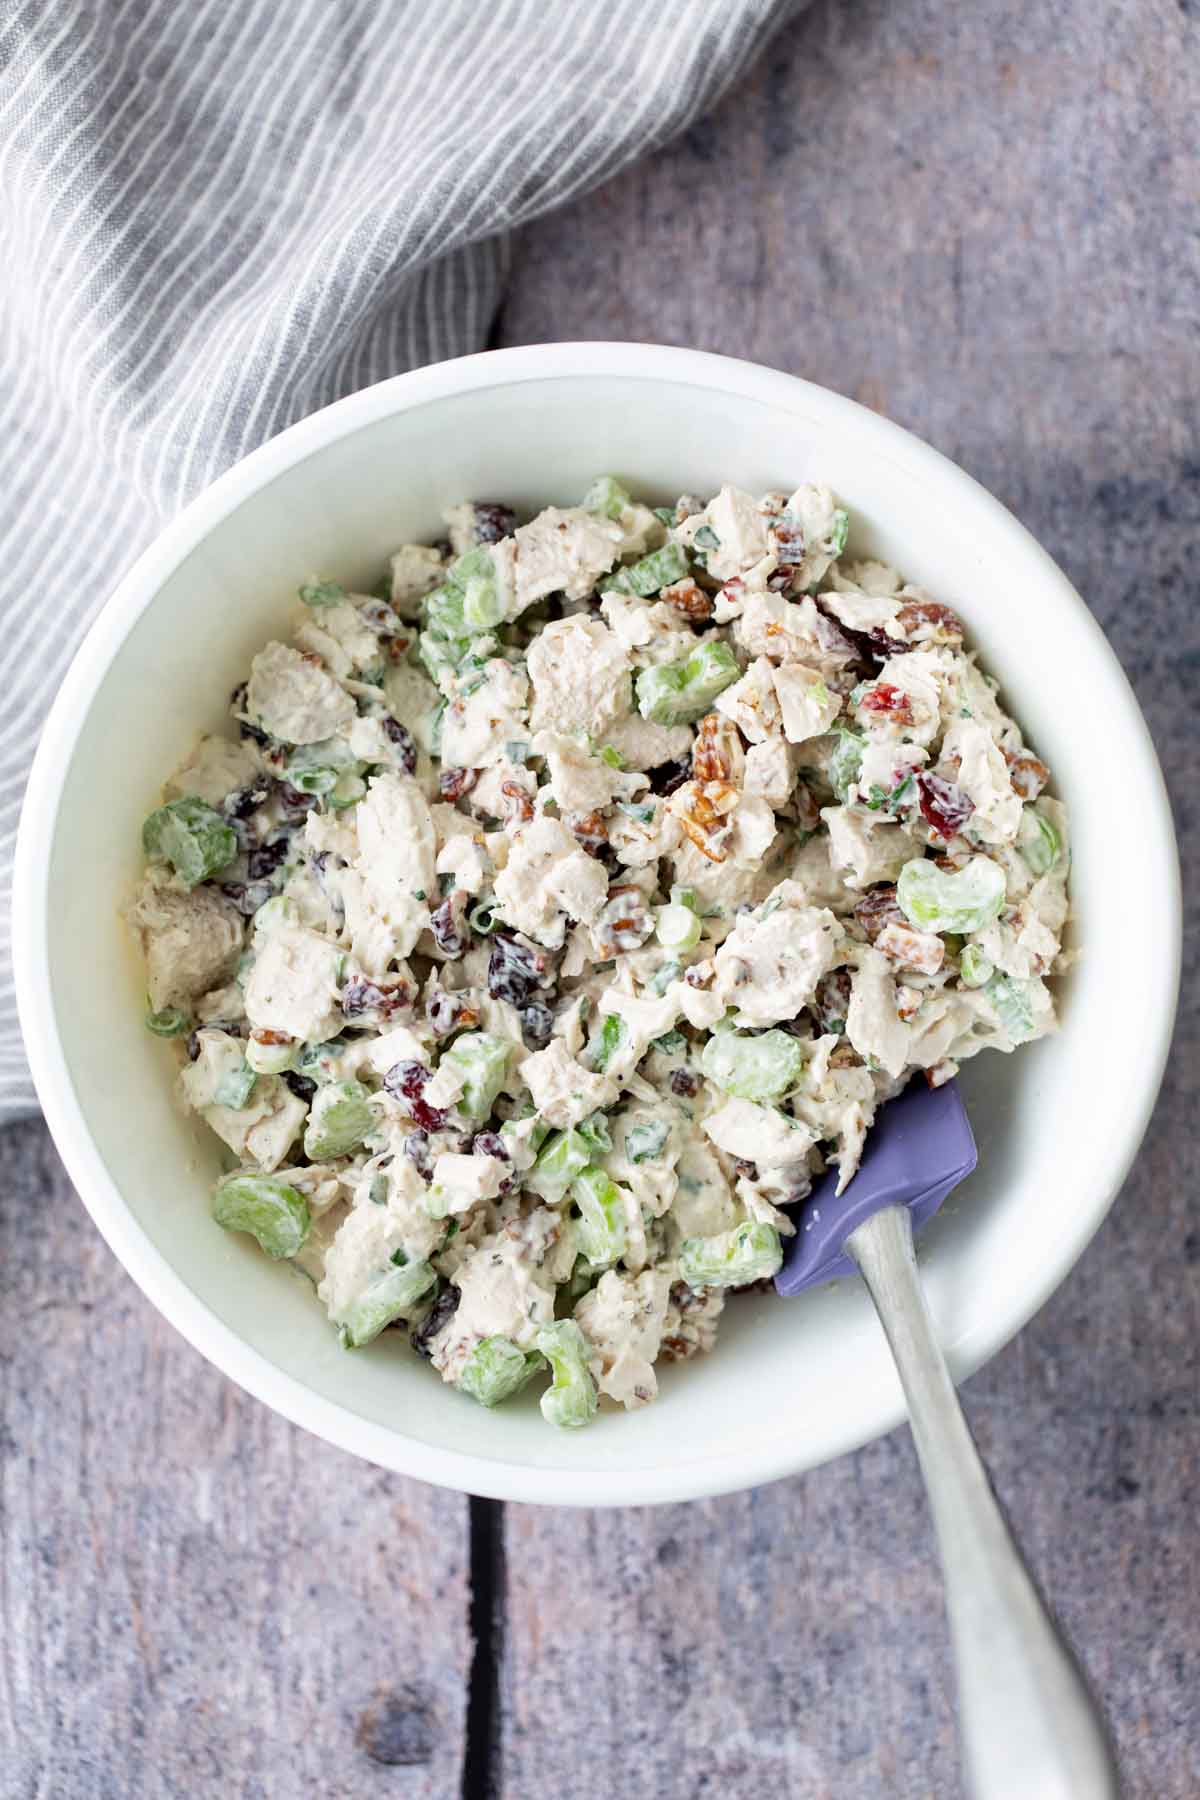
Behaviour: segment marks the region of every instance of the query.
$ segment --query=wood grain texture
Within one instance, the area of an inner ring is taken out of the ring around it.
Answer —
[[[459,1792],[467,1666],[466,1501],[373,1469],[297,1430],[237,1389],[180,1339],[140,1295],[94,1230],[66,1180],[42,1125],[29,1123],[0,1133],[0,1335],[3,1396],[0,1634],[0,1793],[8,1800],[179,1800],[209,1793],[259,1800],[439,1799]]]
[[[1173,794],[1189,893],[1196,894],[1200,675],[1195,548],[1200,519],[1196,346],[1200,268],[1192,126],[1200,95],[1200,15],[1181,0],[952,7],[943,0],[820,0],[770,50],[747,87],[677,145],[519,239],[503,342],[611,336],[692,344],[788,368],[888,412],[965,466],[1018,513],[1077,583],[1115,646],[1151,724]],[[798,1481],[693,1507],[575,1515],[510,1507],[502,1792],[510,1800],[568,1792],[577,1800],[608,1800],[612,1794],[856,1800],[959,1792],[947,1639],[931,1535],[907,1430]],[[1017,1531],[1100,1690],[1116,1732],[1131,1800],[1192,1800],[1200,1790],[1200,1600],[1196,1519],[1200,1501],[1196,953],[1193,928],[1180,1022],[1165,1086],[1143,1153],[1113,1214],[1066,1285],[1010,1348],[965,1387],[968,1412]]]

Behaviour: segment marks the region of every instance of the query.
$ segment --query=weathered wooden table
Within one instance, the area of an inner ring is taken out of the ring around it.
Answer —
[[[931,1534],[906,1430],[804,1478],[731,1499],[663,1510],[571,1513],[473,1503],[373,1470],[298,1432],[232,1387],[165,1326],[119,1269],[70,1192],[43,1127],[29,1123],[0,1137],[4,1405],[0,1791],[7,1800],[154,1800],[167,1795],[555,1799],[951,1796],[959,1790],[950,1673]],[[962,462],[1026,521],[1087,596],[1136,685],[1173,787],[1186,862],[1196,865],[1200,455],[1196,350],[1200,299],[1194,123],[1200,103],[1200,11],[1195,0],[1005,0],[961,10],[943,0],[818,0],[720,111],[667,153],[525,235],[498,342],[608,335],[696,344],[792,369],[884,409]],[[1144,1153],[1114,1212],[1077,1270],[1033,1324],[967,1388],[970,1413],[1018,1527],[1109,1708],[1134,1798],[1192,1800],[1200,1791],[1200,1484],[1195,939],[1177,1044]],[[1112,996],[1115,1044],[1133,993]],[[1113,880],[1137,882],[1114,848]]]

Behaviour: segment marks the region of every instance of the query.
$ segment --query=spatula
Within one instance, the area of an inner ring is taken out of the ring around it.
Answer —
[[[1085,1680],[1041,1598],[1007,1526],[966,1423],[940,1347],[917,1271],[912,1234],[975,1166],[978,1155],[956,1082],[932,1089],[919,1077],[877,1117],[859,1169],[839,1198],[835,1170],[821,1180],[797,1216],[798,1230],[774,1285],[786,1297],[833,1278],[861,1271],[897,1363],[938,1538],[956,1659],[965,1768],[974,1800],[1109,1800],[1120,1791],[1108,1737]]]

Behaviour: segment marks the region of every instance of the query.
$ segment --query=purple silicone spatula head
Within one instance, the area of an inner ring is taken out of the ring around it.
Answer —
[[[789,1297],[820,1283],[857,1273],[856,1265],[842,1248],[848,1236],[869,1217],[890,1205],[908,1206],[915,1231],[939,1208],[947,1196],[976,1166],[977,1152],[967,1115],[955,1080],[933,1089],[918,1075],[904,1092],[884,1106],[867,1138],[862,1164],[840,1196],[836,1195],[837,1168],[824,1175],[797,1213],[797,1235],[788,1241],[783,1264],[774,1280],[778,1294]]]

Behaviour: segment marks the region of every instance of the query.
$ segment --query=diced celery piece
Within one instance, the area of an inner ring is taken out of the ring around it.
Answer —
[[[693,948],[699,941],[702,934],[702,925],[697,913],[686,905],[668,904],[658,909],[655,924],[655,934],[660,944],[665,948],[673,950],[684,950]]]
[[[737,1286],[774,1276],[783,1261],[778,1231],[768,1223],[747,1221],[733,1229],[711,1237],[686,1239],[679,1249],[679,1276],[690,1288]]]
[[[521,1122],[515,1119],[504,1121],[500,1127],[500,1135],[510,1149],[514,1143],[519,1142],[525,1137]],[[549,1134],[550,1128],[539,1119],[532,1127],[527,1140],[530,1150],[535,1154],[539,1151]]]
[[[234,1173],[219,1182],[214,1193],[212,1210],[215,1221],[227,1230],[246,1232],[254,1237],[267,1255],[277,1260],[294,1256],[304,1244],[310,1228],[310,1216],[307,1203],[298,1191],[279,1177],[248,1173]]]
[[[773,1029],[756,1036],[745,1036],[734,1031],[720,1031],[709,1037],[702,1052],[701,1065],[704,1075],[733,1097],[754,1101],[769,1102],[779,1099],[799,1083],[805,1060],[801,1043],[788,1033]]]
[[[342,771],[328,797],[330,806],[336,811],[357,803],[366,794],[366,784],[362,776],[351,771]]]
[[[464,1081],[464,1091],[456,1105],[473,1120],[481,1120],[489,1114],[504,1081],[512,1045],[510,1041],[484,1032],[461,1035],[444,1055]]]
[[[625,767],[625,757],[616,747],[610,744],[605,744],[599,751],[600,760],[613,769],[620,771]]]
[[[663,1119],[641,1123],[631,1126],[626,1134],[625,1147],[630,1161],[635,1164],[650,1160],[659,1155],[666,1145],[669,1135],[669,1125]]]
[[[534,1374],[546,1366],[544,1359],[538,1352],[526,1353],[505,1336],[493,1335],[478,1342],[465,1362],[458,1380],[459,1388],[484,1407],[494,1407],[520,1390]]]
[[[631,497],[627,490],[611,476],[601,476],[591,483],[580,505],[587,511],[599,514],[615,521],[631,503]]]
[[[994,966],[979,947],[973,944],[966,944],[961,952],[959,962],[959,977],[962,984],[972,989],[984,986],[994,974]]]
[[[625,1199],[617,1185],[599,1167],[589,1166],[572,1183],[572,1194],[581,1214],[578,1237],[580,1250],[592,1266],[612,1265],[621,1257],[626,1247],[626,1216]]]
[[[670,904],[686,907],[698,914],[702,912],[696,892],[693,888],[677,885],[673,885],[670,890]]]
[[[650,991],[661,998],[671,983],[683,974],[683,966],[679,961],[672,959],[661,966],[651,978],[648,984]]]
[[[857,780],[861,769],[865,740],[857,734],[843,728],[837,731],[837,742],[830,756],[828,764],[828,778],[838,800],[845,805],[849,799],[850,789]]]
[[[166,1008],[156,1012],[148,1011],[143,1020],[148,1030],[159,1037],[172,1037],[180,1035],[190,1030],[191,1022],[189,1015],[177,1008]]]
[[[486,548],[480,544],[459,557],[448,571],[447,585],[460,596],[462,618],[468,633],[488,630],[499,622],[502,615],[502,604],[496,581],[495,565]]]
[[[248,1102],[256,1084],[257,1075],[243,1057],[241,1064],[224,1072],[216,1084],[213,1094],[213,1103],[234,1111],[242,1109]]]
[[[826,546],[829,552],[836,558],[841,556],[846,546],[849,528],[849,515],[847,511],[839,508],[833,513],[833,522]]]
[[[613,1148],[606,1115],[598,1110],[575,1128],[579,1137],[592,1152],[608,1153]]]
[[[1039,877],[1049,872],[1058,860],[1062,847],[1059,833],[1047,817],[1033,805],[1026,805],[1023,810],[1017,842],[1023,856],[1033,874]]]
[[[298,591],[299,597],[304,604],[315,610],[336,605],[346,598],[346,590],[339,582],[328,580],[320,580],[303,584]]]
[[[289,783],[300,792],[310,795],[322,797],[332,792],[340,777],[340,772],[333,767],[284,770]]]
[[[587,1167],[591,1159],[589,1148],[577,1131],[572,1129],[554,1133],[545,1143],[530,1174],[524,1184],[545,1198],[561,1196],[577,1175]]]
[[[172,800],[151,814],[143,824],[142,839],[144,852],[151,860],[169,862],[184,886],[192,888],[227,866],[237,856],[238,848],[235,831],[223,816],[201,799],[189,796]]]
[[[687,558],[681,547],[673,542],[668,543],[620,571],[617,582],[612,584],[641,597],[648,598],[665,587],[684,578],[688,573]]]
[[[685,660],[644,668],[636,679],[637,703],[642,716],[653,722],[668,726],[691,722],[709,710],[713,700],[741,674],[732,650],[722,640],[702,644]]]
[[[423,598],[422,607],[427,629],[444,640],[464,641],[471,636],[465,625],[461,590],[456,586],[445,585],[432,591]]]
[[[552,1385],[541,1397],[540,1408],[548,1423],[565,1430],[585,1426],[596,1414],[598,1407],[597,1389],[588,1367],[589,1345],[575,1320],[562,1320],[541,1327],[535,1339],[536,1348],[551,1363]]]
[[[304,1151],[312,1160],[318,1161],[345,1155],[359,1146],[376,1123],[370,1106],[368,1090],[356,1080],[330,1081],[318,1090],[312,1101],[308,1123],[304,1136]]]
[[[418,1304],[438,1282],[437,1274],[427,1261],[415,1261],[389,1267],[370,1281],[364,1292],[348,1305],[337,1321],[343,1347],[350,1349],[361,1348],[378,1336],[383,1329]]]
[[[1028,1040],[1034,1035],[1033,1009],[1029,997],[1029,984],[997,971],[988,978],[983,990],[1001,1025],[1015,1045]]]
[[[897,886],[897,902],[908,920],[922,930],[968,934],[982,929],[1001,913],[1005,896],[1005,874],[999,864],[984,856],[975,857],[959,870],[944,870],[928,857],[907,862],[901,871]]]
[[[613,1055],[627,1037],[627,1028],[624,1020],[618,1014],[608,1014],[603,1019],[599,1038],[594,1040],[590,1048],[591,1067],[598,1072],[604,1072]]]
[[[306,1044],[300,1048],[295,1065],[298,1073],[319,1084],[332,1080],[336,1061],[347,1047],[336,1039],[313,1044]]]

